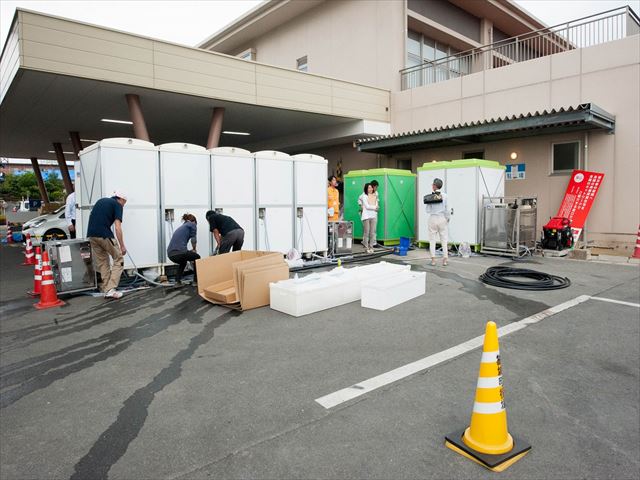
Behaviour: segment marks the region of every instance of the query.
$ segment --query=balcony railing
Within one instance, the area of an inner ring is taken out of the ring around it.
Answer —
[[[547,28],[534,31],[432,61],[426,61],[422,64],[401,70],[401,88],[405,90],[451,79],[492,68],[496,68],[571,50],[597,45],[640,33],[640,19],[630,7],[626,6]]]

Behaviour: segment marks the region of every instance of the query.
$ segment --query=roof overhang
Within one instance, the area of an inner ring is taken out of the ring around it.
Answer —
[[[359,151],[363,152],[387,154],[399,152],[437,148],[465,144],[485,143],[517,138],[586,130],[600,129],[614,134],[615,124],[615,117],[593,104],[588,103],[577,106],[516,116],[500,118],[449,126],[417,132],[413,132],[358,140],[356,144]]]
[[[0,61],[0,157],[53,159],[52,142],[61,142],[64,151],[72,151],[69,132],[78,131],[82,139],[97,140],[112,137],[131,137],[133,133],[131,125],[104,123],[101,118],[130,120],[125,94],[139,94],[151,141],[156,144],[179,142],[206,145],[213,107],[225,107],[223,130],[249,132],[250,136],[222,135],[221,145],[243,147],[248,144],[262,143],[272,150],[283,149],[289,144],[280,141],[297,134],[315,131],[335,131],[339,136],[325,141],[341,142],[345,132],[353,132],[353,122],[371,121],[389,124],[390,91],[345,81],[247,61],[221,54],[183,46],[29,11],[18,10]],[[375,134],[378,130],[359,129],[355,138]]]
[[[326,1],[324,0],[266,0],[242,16],[201,42],[195,46],[208,50],[231,53],[246,43],[275,29],[279,26]]]

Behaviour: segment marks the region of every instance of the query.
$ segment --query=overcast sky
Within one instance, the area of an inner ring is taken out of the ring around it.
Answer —
[[[253,0],[239,0],[177,1],[173,0],[159,1],[92,0],[86,1],[22,1],[0,0],[0,36],[3,47],[17,6],[20,7],[150,37],[190,46],[193,46],[220,29],[261,2]],[[623,5],[631,5],[635,12],[640,14],[640,0],[517,0],[517,2],[535,16],[550,26],[614,8]]]

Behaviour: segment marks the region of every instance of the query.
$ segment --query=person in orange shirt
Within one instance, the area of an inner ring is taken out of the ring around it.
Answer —
[[[328,221],[332,222],[339,221],[340,206],[339,201],[339,192],[337,188],[336,188],[338,184],[336,176],[330,176],[328,179]]]

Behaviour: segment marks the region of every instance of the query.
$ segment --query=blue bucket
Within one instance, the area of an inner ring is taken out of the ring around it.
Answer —
[[[406,237],[400,237],[400,242],[399,246],[401,250],[404,249],[405,251],[409,249],[410,247],[410,238]]]

